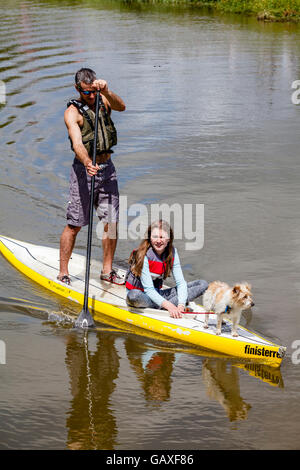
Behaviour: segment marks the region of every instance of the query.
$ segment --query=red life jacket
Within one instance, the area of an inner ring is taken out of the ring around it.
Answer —
[[[153,280],[154,287],[161,290],[163,283],[163,279],[166,268],[166,260],[165,262],[166,255],[164,252],[161,259],[151,246],[146,252],[146,256],[148,260],[150,273]],[[139,276],[134,275],[131,270],[128,271],[126,282],[126,288],[131,290],[132,289],[138,289],[144,291],[144,289]],[[172,265],[174,261],[174,247],[173,249],[173,254]]]

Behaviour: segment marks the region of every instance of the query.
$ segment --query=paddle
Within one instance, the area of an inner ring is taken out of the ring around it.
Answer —
[[[75,322],[75,326],[81,328],[88,328],[96,326],[93,319],[88,309],[89,280],[90,276],[90,267],[91,249],[92,237],[93,217],[94,193],[95,179],[92,175],[91,180],[90,204],[89,211],[88,239],[87,244],[86,265],[85,282],[84,303],[83,308],[79,316]],[[96,93],[95,126],[94,138],[93,153],[93,157],[92,162],[95,167],[96,164],[97,141],[98,133],[99,108],[100,106],[100,92],[98,89]]]

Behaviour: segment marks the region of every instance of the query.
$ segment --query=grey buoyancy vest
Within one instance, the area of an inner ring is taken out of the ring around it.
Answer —
[[[164,276],[166,268],[166,255],[164,252],[161,258],[154,250],[151,246],[147,251],[146,255],[149,265],[149,269],[153,282],[155,288],[160,289],[162,288]],[[126,277],[126,288],[131,290],[132,289],[138,289],[144,291],[143,286],[141,282],[140,277],[134,275],[130,268]],[[173,246],[173,253],[172,266],[174,262],[174,257],[175,251]]]
[[[100,103],[98,127],[97,151],[97,155],[104,153],[113,153],[112,147],[117,144],[117,132],[113,122],[107,111],[100,94]],[[66,106],[74,105],[83,116],[83,126],[81,129],[82,141],[90,157],[92,158],[93,152],[94,135],[95,125],[95,113],[86,105],[80,101],[75,99],[71,99]],[[74,151],[71,139],[70,138],[72,151]]]

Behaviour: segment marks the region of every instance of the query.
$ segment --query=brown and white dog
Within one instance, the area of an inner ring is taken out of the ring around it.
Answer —
[[[217,325],[216,334],[221,335],[221,327],[223,318],[227,318],[232,321],[232,336],[236,337],[238,336],[237,327],[240,321],[241,312],[255,305],[252,299],[251,285],[245,282],[236,285],[232,287],[225,283],[219,281],[215,281],[210,283],[203,295],[203,304],[206,310],[214,312],[217,316]],[[204,328],[209,328],[208,324],[209,314],[205,314],[205,319]]]

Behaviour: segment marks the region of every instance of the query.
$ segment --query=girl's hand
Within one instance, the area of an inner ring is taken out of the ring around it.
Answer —
[[[172,318],[182,318],[181,312],[180,309],[170,302],[169,301],[165,301],[162,303],[162,307],[167,310]]]
[[[184,313],[185,309],[185,305],[181,304],[178,305],[178,310],[180,313],[180,314]]]

